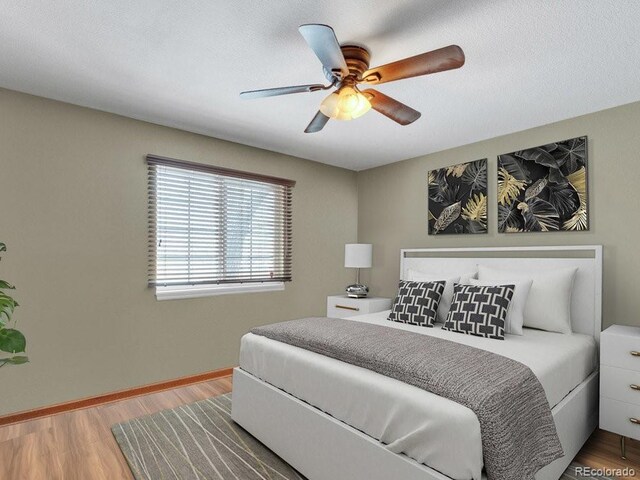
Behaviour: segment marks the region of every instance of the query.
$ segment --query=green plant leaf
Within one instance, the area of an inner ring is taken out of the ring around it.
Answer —
[[[27,356],[15,356],[8,359],[8,363],[16,365],[23,364],[29,362],[29,360]]]
[[[12,298],[5,294],[0,292],[0,322],[2,322],[5,318],[7,322],[10,320],[13,313],[17,304]]]
[[[8,304],[11,304],[14,308],[18,305],[16,301],[10,296],[8,295],[4,292],[0,291],[0,302],[4,301]]]
[[[26,347],[26,339],[23,334],[19,331],[14,329],[0,329],[0,350],[5,352],[12,353],[24,352]]]
[[[0,252],[6,251],[6,245],[4,243],[0,242]]]
[[[15,287],[7,282],[3,280],[0,280],[0,289],[15,289]]]
[[[30,362],[27,356],[14,356],[12,357],[4,358],[0,358],[0,367],[1,367],[6,364],[18,365]]]

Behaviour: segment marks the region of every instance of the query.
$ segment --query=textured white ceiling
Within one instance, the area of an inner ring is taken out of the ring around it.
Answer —
[[[225,0],[67,0],[63,1],[0,0],[0,86],[357,170],[385,164],[607,108],[640,100],[640,3],[636,0],[494,0],[490,1],[408,0],[229,1]],[[451,44],[459,44],[466,53],[466,63],[461,69],[378,86],[379,90],[422,112],[422,119],[404,128],[373,111],[352,122],[331,121],[320,134],[303,134],[303,130],[314,115],[326,91],[253,100],[240,100],[239,91],[325,81],[320,64],[296,29],[302,23],[325,23],[334,27],[340,42],[358,42],[372,51],[372,67]]]

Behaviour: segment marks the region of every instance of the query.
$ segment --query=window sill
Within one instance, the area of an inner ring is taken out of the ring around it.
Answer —
[[[284,290],[284,282],[278,282],[276,283],[257,283],[235,284],[212,285],[200,286],[202,285],[191,286],[169,287],[156,287],[156,298],[158,301],[167,300],[184,299],[231,294],[244,293],[248,293],[278,291]]]

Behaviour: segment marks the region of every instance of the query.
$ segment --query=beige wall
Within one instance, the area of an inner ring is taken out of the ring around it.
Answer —
[[[397,285],[400,248],[421,247],[509,245],[599,244],[605,245],[604,323],[640,324],[640,298],[635,277],[640,265],[636,247],[640,234],[640,134],[640,103],[629,105],[358,173],[92,110],[0,89],[0,241],[6,242],[9,250],[0,264],[0,277],[17,284],[16,296],[22,305],[15,314],[27,338],[31,364],[0,369],[0,415],[215,369],[236,364],[240,335],[256,325],[325,312],[325,295],[337,292],[352,280],[352,273],[342,267],[344,243],[355,241],[374,243],[374,269],[362,271],[374,294],[393,296]],[[146,168],[143,158],[150,153],[296,179],[294,198],[294,281],[284,291],[158,302],[146,286],[147,246]],[[487,157],[489,161],[489,196],[495,200],[497,154],[582,135],[589,136],[589,200],[591,228],[589,232],[503,235],[496,232],[496,204],[490,200],[488,235],[430,237],[426,235],[426,176],[429,169]]]
[[[400,248],[600,244],[604,245],[604,327],[614,323],[640,325],[640,294],[638,276],[640,272],[640,256],[638,252],[640,240],[640,102],[576,118],[361,172],[358,176],[358,197],[359,211],[358,240],[374,243],[374,267],[363,276],[375,294],[394,296],[399,276],[399,252]],[[583,135],[588,135],[588,164],[590,232],[566,232],[511,234],[497,234],[496,175],[497,155]],[[484,235],[459,235],[427,236],[427,190],[426,179],[428,170],[488,157],[489,179],[489,233]],[[524,107],[520,113],[527,114]]]
[[[344,243],[356,241],[357,217],[356,173],[342,169],[10,91],[0,90],[0,238],[9,248],[0,265],[0,277],[17,285],[16,297],[22,306],[16,311],[19,327],[27,335],[30,363],[20,367],[5,367],[0,370],[0,415],[13,412],[216,369],[237,364],[240,336],[254,326],[304,316],[324,314],[326,295],[340,291],[352,278],[352,273],[342,267]],[[244,294],[158,302],[146,284],[147,256],[147,195],[144,156],[148,153],[224,166],[294,179],[294,281],[282,292]]]

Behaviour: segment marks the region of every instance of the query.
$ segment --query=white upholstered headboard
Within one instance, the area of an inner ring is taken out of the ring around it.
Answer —
[[[552,269],[556,267],[574,267],[578,269],[575,279],[572,295],[572,328],[574,332],[593,335],[598,342],[602,326],[602,246],[598,245],[583,246],[505,247],[470,248],[449,248],[405,249],[401,250],[400,279],[406,279],[408,269],[427,271],[432,270],[453,270],[463,272],[475,270],[478,263],[502,268],[524,271],[531,267]]]

